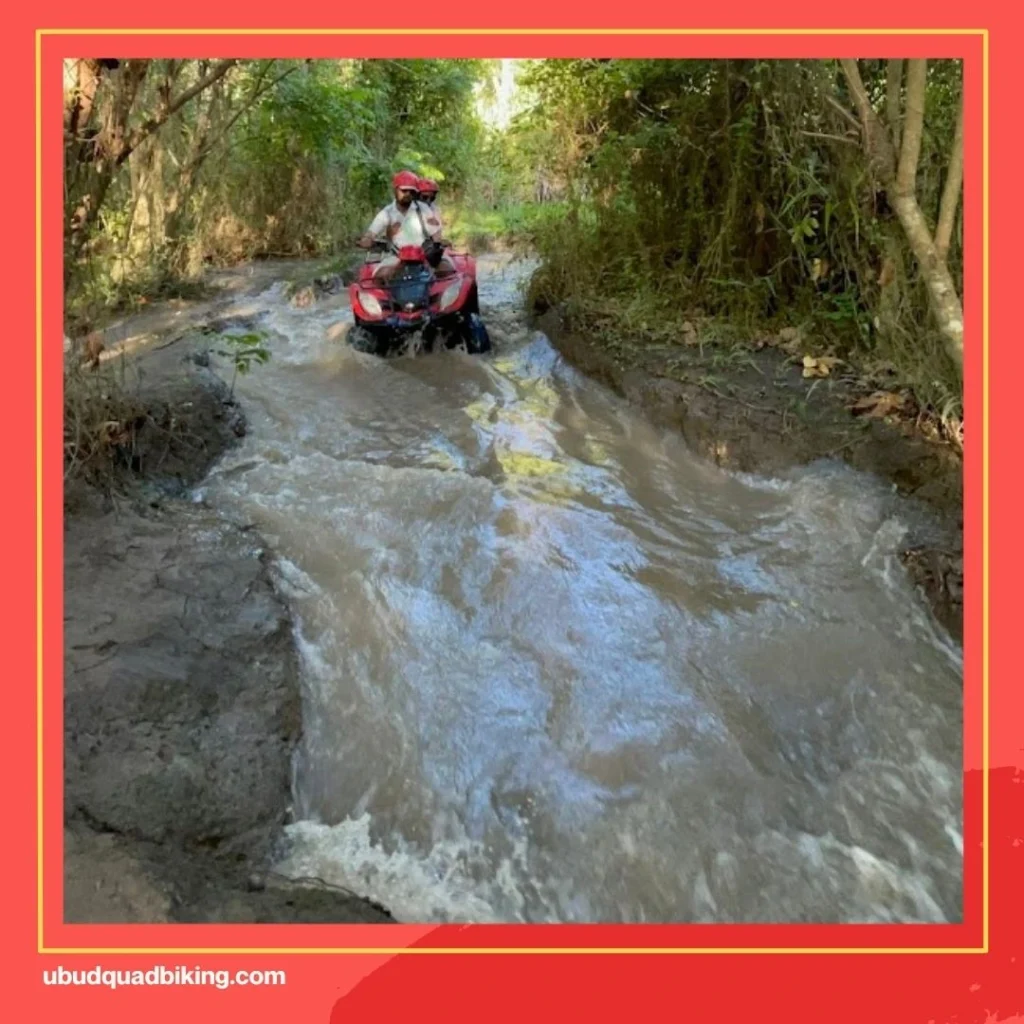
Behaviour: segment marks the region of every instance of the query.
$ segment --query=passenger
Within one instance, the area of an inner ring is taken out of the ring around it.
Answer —
[[[450,244],[443,236],[443,223],[441,215],[436,205],[436,200],[439,190],[438,182],[428,178],[420,178],[418,182],[419,196],[419,205],[423,213],[427,231],[430,237],[438,241],[446,247]],[[437,266],[437,272],[441,275],[454,273],[455,269],[454,263],[445,254]]]

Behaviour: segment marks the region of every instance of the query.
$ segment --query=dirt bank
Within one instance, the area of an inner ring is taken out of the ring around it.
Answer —
[[[292,752],[301,730],[300,682],[288,608],[274,590],[270,559],[255,531],[187,500],[187,490],[245,430],[244,416],[228,399],[226,385],[204,366],[210,336],[191,329],[222,307],[188,308],[188,324],[157,345],[143,338],[130,365],[132,396],[149,414],[134,428],[117,490],[106,495],[76,480],[66,490],[65,537],[65,919],[70,922],[234,921],[239,922],[384,922],[391,919],[384,909],[338,890],[288,882],[268,871],[289,815]]]
[[[602,382],[644,410],[656,423],[680,430],[692,448],[722,466],[749,472],[771,473],[824,458],[841,458],[855,468],[889,480],[902,494],[927,504],[939,515],[941,537],[910,537],[902,559],[939,619],[957,639],[962,639],[963,548],[962,543],[962,459],[949,444],[927,438],[912,422],[900,416],[854,415],[850,407],[867,396],[863,386],[838,374],[822,379],[807,379],[787,353],[773,346],[728,349],[690,337],[676,346],[623,348],[606,345],[601,338],[574,332],[556,309],[537,314],[535,323],[571,365]]]

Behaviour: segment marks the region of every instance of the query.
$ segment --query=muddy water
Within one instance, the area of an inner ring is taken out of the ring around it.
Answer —
[[[875,480],[834,465],[818,465],[772,480],[721,472],[561,362],[547,340],[524,326],[515,285],[521,269],[484,260],[481,300],[497,349],[484,359],[453,353],[383,362],[351,351],[326,335],[345,312],[343,298],[307,309],[290,308],[277,286],[260,297],[273,360],[239,382],[251,433],[210,476],[198,495],[256,521],[279,555],[279,578],[297,616],[306,697],[306,738],[295,768],[298,822],[284,872],[321,877],[379,899],[404,920],[611,921],[955,921],[961,918],[961,653],[915,596],[894,554],[914,512]]]

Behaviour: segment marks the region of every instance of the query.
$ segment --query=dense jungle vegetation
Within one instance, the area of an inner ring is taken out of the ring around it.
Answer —
[[[891,376],[960,438],[962,355],[962,68],[954,60],[519,60],[510,119],[487,119],[502,85],[502,62],[482,60],[79,60],[65,64],[65,300],[67,333],[83,334],[117,310],[195,288],[205,268],[272,256],[351,258],[351,240],[390,197],[390,174],[405,166],[441,181],[440,205],[456,241],[520,246],[540,259],[530,298],[539,307],[559,305],[570,322],[623,348],[677,343],[689,334],[706,343],[743,347],[798,331],[827,370],[835,361]]]

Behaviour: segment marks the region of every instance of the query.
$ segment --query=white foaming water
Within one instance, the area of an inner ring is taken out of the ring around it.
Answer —
[[[384,904],[398,920],[418,922],[496,923],[504,921],[523,921],[524,900],[514,876],[522,871],[523,849],[519,849],[496,865],[484,845],[466,840],[440,840],[426,853],[399,840],[395,849],[389,851],[371,838],[371,818],[366,814],[331,826],[305,821],[287,827],[291,847],[288,856],[276,869],[293,879],[316,878]]]

